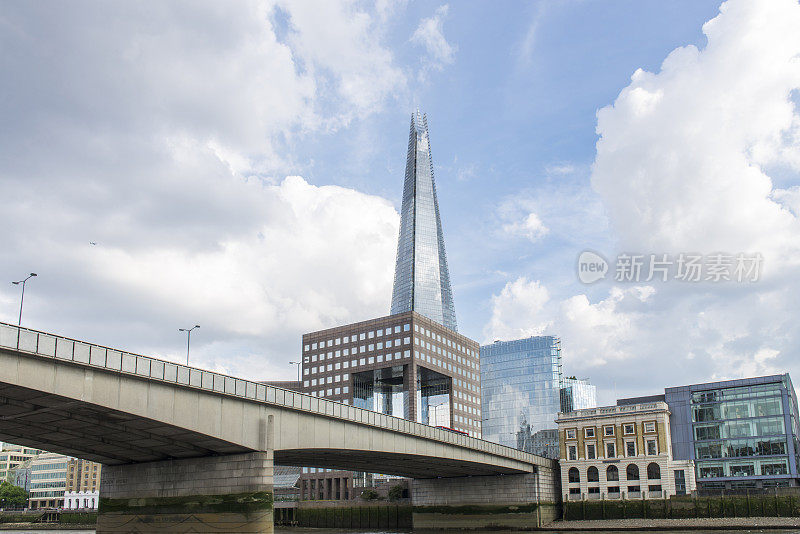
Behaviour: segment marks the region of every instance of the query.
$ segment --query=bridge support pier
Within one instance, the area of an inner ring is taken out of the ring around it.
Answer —
[[[164,461],[136,464],[103,466],[101,474],[100,503],[96,533],[100,534],[140,532],[162,532],[179,533],[198,532],[263,534],[273,532],[273,453],[265,452]]]
[[[558,518],[560,485],[552,468],[537,468],[537,472],[530,474],[480,476],[430,479],[413,479],[412,486],[413,526],[415,530],[462,529],[507,529],[540,527]]]

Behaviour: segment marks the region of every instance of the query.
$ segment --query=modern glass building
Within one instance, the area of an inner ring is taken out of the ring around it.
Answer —
[[[699,490],[758,489],[799,485],[798,468],[798,409],[796,396],[789,374],[784,374],[670,388],[665,389],[665,398],[671,413],[670,423],[672,432],[673,452],[676,459],[691,459],[695,461],[696,477]]]
[[[580,379],[573,376],[564,378],[562,382],[561,393],[561,413],[567,413],[576,410],[595,408],[597,405],[596,392],[596,386],[590,384],[588,378]]]
[[[411,117],[411,123],[401,213],[401,220],[391,307],[391,315],[414,311],[454,331],[458,331],[437,197],[431,156],[429,135],[426,116],[418,112]]]
[[[506,446],[517,447],[518,441],[517,433],[524,428],[532,435],[540,430],[556,428],[555,420],[560,410],[561,366],[560,340],[552,336],[538,336],[511,341],[498,341],[480,348],[481,387],[482,391],[483,438]]]

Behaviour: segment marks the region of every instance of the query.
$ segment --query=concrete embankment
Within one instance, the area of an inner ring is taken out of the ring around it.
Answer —
[[[796,528],[800,527],[800,517],[742,517],[738,518],[692,518],[670,519],[629,519],[556,521],[544,526],[541,530],[552,531],[661,531],[666,530],[685,531],[708,530],[744,530],[763,529],[775,530]]]

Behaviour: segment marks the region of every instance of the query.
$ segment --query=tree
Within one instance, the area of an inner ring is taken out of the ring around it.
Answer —
[[[404,489],[404,485],[400,484],[396,484],[389,489],[388,494],[388,499],[391,501],[397,501],[403,497]]]
[[[23,488],[14,485],[4,480],[0,485],[0,502],[4,506],[16,506],[23,505],[27,502],[28,496],[27,492]]]
[[[361,498],[368,501],[376,500],[380,497],[379,496],[378,492],[373,489],[370,488],[364,489],[361,494]]]

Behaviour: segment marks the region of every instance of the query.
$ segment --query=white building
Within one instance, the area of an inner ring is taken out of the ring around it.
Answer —
[[[95,510],[98,508],[99,498],[99,492],[97,491],[90,492],[86,491],[80,492],[67,491],[64,495],[64,509],[73,510],[86,510],[90,509]]]
[[[562,490],[565,500],[662,498],[677,494],[686,494],[695,491],[694,467],[691,460],[673,460],[669,420],[670,414],[666,402],[660,402],[586,409],[559,414],[558,422]]]

